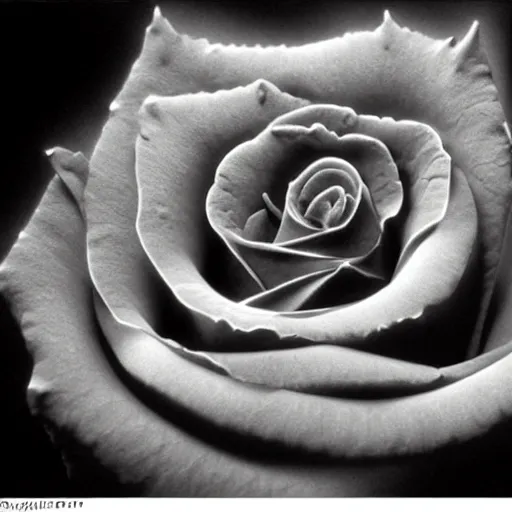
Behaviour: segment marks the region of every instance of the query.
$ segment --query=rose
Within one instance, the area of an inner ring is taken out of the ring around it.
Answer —
[[[330,495],[404,493],[405,474],[419,478],[434,458],[423,453],[449,453],[451,443],[485,439],[487,431],[507,418],[507,344],[460,364],[439,369],[371,354],[376,350],[390,351],[394,337],[401,351],[410,329],[417,329],[417,318],[390,315],[392,336],[380,337],[380,344],[355,351],[340,345],[355,341],[341,335],[304,348],[314,333],[306,313],[295,333],[286,332],[291,320],[268,326],[269,312],[235,306],[203,285],[196,267],[204,258],[207,240],[197,235],[205,218],[203,206],[189,199],[204,198],[213,181],[212,168],[233,148],[264,131],[284,111],[300,112],[303,102],[283,94],[267,81],[218,94],[178,94],[248,83],[259,77],[269,78],[283,89],[319,103],[336,103],[374,114],[416,119],[434,126],[457,167],[452,174],[464,186],[466,176],[478,210],[480,259],[485,270],[475,340],[485,314],[494,279],[508,203],[510,159],[501,110],[477,44],[475,26],[459,44],[437,42],[398,28],[389,18],[378,30],[296,50],[225,49],[179,38],[157,14],[149,29],[142,54],[116,103],[89,165],[83,156],[56,149],[50,155],[60,179],[53,181],[39,209],[1,269],[3,289],[21,325],[36,365],[29,390],[33,406],[70,446],[63,450],[75,477],[80,478],[85,458],[95,460],[143,494],[200,495]],[[195,319],[194,331],[210,337],[207,341],[245,344],[240,353],[194,351],[183,310]],[[329,58],[343,63],[343,73],[326,66],[324,83],[309,83],[309,75],[298,79],[292,66],[303,68],[329,48]],[[426,321],[445,334],[441,341],[447,343],[445,320],[436,316],[452,309],[453,285],[449,298]],[[101,346],[90,301],[92,287],[97,318],[110,346]],[[470,264],[471,280],[455,265],[454,282],[474,281],[476,272]],[[133,146],[138,130],[136,114],[145,99],[134,163]],[[293,55],[287,65],[275,72],[272,59]],[[166,186],[180,199],[178,211],[170,207]],[[355,68],[345,59],[355,51],[365,68]],[[470,255],[448,240],[452,250],[469,260]],[[162,337],[166,327],[183,345]],[[470,211],[456,202],[456,219]],[[150,94],[174,94],[170,99],[145,98]],[[215,75],[219,61],[233,67]],[[161,323],[167,310],[173,313],[171,325]],[[172,278],[172,296],[161,283]],[[366,325],[378,325],[376,309]],[[152,265],[140,247],[135,226]],[[250,70],[239,63],[251,57]],[[138,192],[132,171],[137,166]],[[458,224],[471,232],[473,223]],[[419,62],[414,74],[408,65]],[[260,350],[271,343],[276,350]],[[268,387],[247,385],[244,380]]]
[[[59,171],[62,175],[63,180],[68,183],[70,190],[74,191],[76,196],[80,199],[80,183],[75,181],[77,176],[79,177],[80,165],[84,163],[79,156],[69,162],[64,161],[70,156],[65,154],[67,153],[54,152],[54,159]],[[326,493],[327,491],[325,486],[329,483],[328,478],[325,478],[325,473],[320,472],[320,476],[324,477],[323,482],[324,488],[321,483],[316,490],[316,492]],[[58,166],[63,163],[65,168],[66,164],[72,169],[76,172],[72,174],[67,173],[65,169]],[[16,289],[16,282],[11,274],[10,278],[13,279],[14,285],[11,283],[9,286],[11,291]],[[39,376],[44,376],[43,365],[39,364],[39,369],[40,371]],[[67,222],[67,229],[73,228],[71,221],[68,217]],[[17,256],[15,252],[11,257],[11,261],[17,262],[13,259]],[[370,359],[372,362],[372,364],[376,364],[379,359]],[[194,452],[192,450],[187,453],[188,457],[192,456]],[[38,381],[34,379],[33,385],[36,386],[38,385]],[[265,489],[261,492],[269,492],[270,486]],[[25,246],[25,256],[30,253]],[[351,467],[351,474],[356,474],[355,470]],[[14,264],[11,262],[11,273],[13,268]],[[341,486],[345,484],[340,482],[337,484]],[[336,490],[336,492],[340,492],[339,486]],[[291,492],[297,492],[293,487]],[[51,192],[49,190],[49,196],[51,199]],[[56,388],[53,388],[52,394],[54,393]],[[48,387],[48,382],[43,385]],[[28,266],[25,266],[23,268],[27,270]],[[45,337],[48,336],[48,332],[45,333]],[[344,355],[350,354],[350,352],[346,352]],[[68,277],[66,275],[66,282],[68,281]],[[101,303],[99,309],[101,314]],[[57,201],[54,207],[59,204]],[[349,493],[354,491],[349,489]],[[69,234],[66,238],[70,239]],[[36,222],[36,216],[33,221]],[[17,276],[18,281],[19,280],[20,276]],[[170,483],[168,484],[171,486],[174,484]],[[52,224],[55,229],[56,225]],[[8,267],[7,273],[10,271]],[[51,401],[51,397],[47,398]],[[25,310],[30,312],[30,309]],[[50,288],[46,291],[49,292]],[[80,363],[83,364],[84,360]],[[74,315],[70,315],[70,319],[71,317]],[[127,337],[126,340],[130,340]],[[359,357],[359,361],[362,361]],[[112,394],[114,391],[112,389]],[[423,395],[420,396],[423,398]],[[97,405],[95,401],[95,405]]]

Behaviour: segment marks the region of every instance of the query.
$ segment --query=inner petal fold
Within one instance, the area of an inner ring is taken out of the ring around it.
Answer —
[[[279,229],[274,242],[279,243],[290,242],[299,238],[320,233],[326,229],[333,227],[344,227],[350,222],[361,200],[363,185],[357,171],[350,163],[338,158],[325,157],[316,161],[309,166],[294,180],[289,184],[285,202],[285,209]],[[340,188],[344,196],[348,194],[353,199],[347,204],[346,199],[342,199],[336,210],[339,214],[338,221],[330,225],[324,225],[321,218],[327,217],[340,195]],[[325,202],[326,196],[322,196],[323,192],[334,187],[338,187],[327,194],[336,194],[335,202]],[[321,217],[316,218],[316,213]],[[312,220],[309,218],[313,214]]]
[[[323,229],[328,229],[337,225],[340,223],[347,203],[345,190],[340,186],[332,186],[322,192],[311,201],[303,217],[312,224],[316,224]]]

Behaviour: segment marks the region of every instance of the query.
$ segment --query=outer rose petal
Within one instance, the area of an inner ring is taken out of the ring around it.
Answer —
[[[122,90],[112,105],[115,112],[105,128],[92,160],[91,178],[85,200],[91,204],[89,246],[92,276],[108,304],[115,305],[118,317],[127,304],[132,305],[125,316],[137,315],[139,324],[153,324],[153,290],[159,288],[152,268],[148,265],[134,232],[136,193],[131,149],[136,132],[135,112],[147,94],[176,94],[201,90],[210,91],[249,83],[262,77],[270,79],[284,90],[315,101],[347,104],[359,111],[380,115],[388,114],[421,120],[437,128],[455,163],[468,175],[478,210],[485,278],[480,314],[475,332],[472,353],[477,349],[498,262],[510,195],[510,157],[508,141],[503,128],[504,118],[485,58],[478,46],[477,26],[456,46],[398,27],[388,16],[380,27],[373,32],[348,33],[341,38],[293,48],[279,47],[259,48],[213,45],[204,40],[197,41],[178,35],[158,12],[148,30],[143,50]],[[116,229],[103,232],[106,217],[115,221]],[[123,258],[119,255],[118,247],[124,247]]]
[[[381,26],[372,32],[349,33],[340,38],[293,48],[282,47],[260,48],[225,46],[179,36],[162,19],[155,19],[146,46],[120,99],[131,98],[133,89],[151,78],[153,84],[173,84],[175,93],[181,93],[180,66],[185,66],[188,83],[186,91],[192,93],[197,86],[202,90],[234,87],[265,77],[283,90],[314,101],[348,105],[360,112],[419,120],[434,127],[439,133],[455,164],[467,174],[477,205],[481,238],[481,249],[484,271],[484,281],[480,311],[470,352],[473,356],[478,351],[481,329],[494,283],[510,201],[510,176],[511,158],[508,141],[503,127],[504,117],[485,57],[478,43],[478,24],[474,24],[464,39],[454,46],[451,40],[439,41],[400,27],[388,15]],[[172,62],[173,66],[158,65]]]
[[[383,461],[366,468],[353,463],[289,465],[285,462],[277,464],[269,458],[235,454],[209,444],[207,438],[184,432],[183,427],[192,427],[177,416],[163,418],[143,404],[130,390],[124,377],[125,373],[112,358],[98,329],[91,302],[92,291],[85,259],[85,228],[82,216],[70,194],[81,193],[74,185],[67,190],[57,177],[52,182],[26,230],[22,233],[0,270],[0,284],[21,326],[34,362],[34,369],[29,388],[29,397],[33,412],[41,415],[53,439],[60,447],[71,477],[90,495],[213,496],[299,496],[382,495],[397,490],[409,476],[410,468]],[[52,157],[60,174],[63,166],[73,173],[75,184],[85,178],[82,156],[57,150]],[[123,346],[148,336],[134,329],[135,338],[124,338]],[[155,343],[154,350],[172,354],[163,344]],[[149,349],[149,356],[155,353],[147,343],[141,355]]]

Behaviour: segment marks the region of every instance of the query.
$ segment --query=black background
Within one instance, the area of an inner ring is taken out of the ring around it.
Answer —
[[[0,3],[0,78],[2,135],[0,139],[0,258],[6,254],[39,198],[52,174],[42,150],[58,145],[90,154],[108,110],[108,105],[121,85],[140,49],[144,31],[150,20],[155,2],[6,2]],[[512,119],[510,76],[511,46],[511,7],[499,2],[344,2],[332,0],[303,0],[243,2],[212,1],[160,2],[163,12],[178,31],[220,42],[275,44],[279,43],[298,44],[339,35],[347,30],[372,29],[381,22],[383,9],[388,7],[399,23],[438,37],[461,36],[475,18],[481,21],[483,42],[488,52],[493,72],[508,119]],[[30,418],[24,398],[24,388],[30,375],[30,361],[15,323],[1,301],[0,306],[0,404],[1,410],[0,465],[3,475],[0,481],[0,496],[48,496],[71,495],[78,491],[67,482],[62,465],[40,425]],[[467,474],[445,475],[446,486],[438,492],[459,495],[486,495],[510,493],[506,467],[497,461],[491,474],[484,474],[482,468],[468,468]]]

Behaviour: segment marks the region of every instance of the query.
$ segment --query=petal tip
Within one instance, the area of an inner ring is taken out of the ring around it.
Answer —
[[[475,20],[468,31],[459,43],[455,47],[455,54],[456,68],[460,69],[465,62],[469,59],[476,56],[480,46],[479,27],[479,22]]]
[[[453,36],[441,41],[441,49],[444,49],[451,48],[455,47],[457,43],[457,39]]]
[[[51,165],[56,174],[63,178],[63,172],[70,172],[76,175],[81,176],[83,180],[87,180],[89,169],[89,162],[82,152],[73,152],[65,148],[59,146],[46,150],[45,153],[48,157]]]
[[[385,9],[383,13],[383,20],[381,26],[384,27],[388,27],[393,29],[400,28],[399,24],[398,24],[392,16],[389,10]]]
[[[150,24],[147,29],[151,35],[159,35],[163,30],[164,32],[166,28],[165,21],[166,21],[162,14],[159,6],[155,6],[152,19]]]
[[[159,96],[155,95],[149,95],[143,102],[141,107],[140,112],[144,117],[148,116],[153,119],[158,120],[160,119],[161,115],[159,101]]]
[[[33,412],[37,412],[40,408],[40,402],[42,398],[47,392],[49,387],[47,383],[37,376],[33,375],[28,385],[26,393],[27,400],[29,407]]]
[[[120,109],[120,103],[116,100],[115,100],[111,102],[109,106],[109,110],[110,112],[114,112]]]
[[[257,82],[256,87],[256,95],[258,102],[260,105],[264,105],[266,101],[268,96],[272,89],[272,85],[271,83],[267,81],[262,79]]]
[[[288,95],[280,90],[276,85],[269,81],[265,79],[259,79],[253,83],[256,89],[256,97],[260,105],[264,106],[268,99],[272,97],[276,97],[280,95]]]
[[[62,167],[65,160],[67,160],[74,155],[72,152],[64,148],[57,146],[46,150],[45,149],[45,154],[49,159],[53,167],[55,168],[55,166]]]

